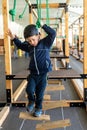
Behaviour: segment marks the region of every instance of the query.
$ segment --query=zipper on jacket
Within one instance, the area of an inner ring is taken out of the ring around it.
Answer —
[[[34,49],[34,58],[36,69],[39,76],[39,70],[37,64],[35,53],[35,46]]]

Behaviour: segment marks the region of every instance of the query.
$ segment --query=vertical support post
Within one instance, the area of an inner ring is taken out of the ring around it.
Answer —
[[[87,74],[87,1],[85,0],[84,1],[83,5],[84,3],[83,8],[84,6],[84,49],[83,54],[84,56],[83,69],[84,74]],[[85,79],[83,80],[84,84],[83,87],[84,85],[84,101],[87,102],[87,79]]]
[[[72,27],[72,49],[74,45],[74,39],[73,28],[73,24]]]
[[[10,40],[6,33],[7,33],[8,29],[9,16],[7,15],[9,15],[8,0],[3,0],[2,2],[3,16],[3,25],[4,29],[3,27],[4,35],[4,41],[5,55],[5,69],[6,75],[10,75],[12,73],[11,62],[11,51],[10,44]],[[6,84],[7,96],[7,103],[11,103],[12,101],[12,80],[6,80]]]
[[[68,36],[68,6],[66,6],[65,9],[65,37],[66,35],[65,42],[65,54],[68,58],[69,56],[69,49]],[[70,58],[66,59],[66,67],[70,66],[69,65],[69,59]]]
[[[80,52],[81,44],[80,45],[81,42],[81,31],[80,22],[80,18],[79,21],[79,50]]]
[[[60,19],[60,35],[62,38],[62,19]]]
[[[82,24],[80,28],[81,36],[81,51],[83,51],[83,28]],[[83,20],[83,19],[82,18],[82,20]]]
[[[57,46],[58,37],[57,39],[58,32],[58,28],[57,26],[56,33],[56,48]]]
[[[32,6],[29,6],[29,23],[32,24],[33,23],[33,19],[32,10]]]

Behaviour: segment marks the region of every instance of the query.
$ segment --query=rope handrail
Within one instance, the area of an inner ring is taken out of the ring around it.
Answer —
[[[37,28],[40,28],[41,27],[40,23],[41,19],[41,0],[36,0],[37,4],[37,9],[38,19],[36,23]]]
[[[9,14],[12,16],[12,20],[13,22],[16,14],[16,0],[14,0],[14,4],[13,9],[9,10]]]
[[[49,25],[49,9],[48,0],[46,0],[46,24]]]
[[[19,18],[22,18],[27,8],[28,4],[26,2],[26,4],[22,13],[22,14],[19,15]]]

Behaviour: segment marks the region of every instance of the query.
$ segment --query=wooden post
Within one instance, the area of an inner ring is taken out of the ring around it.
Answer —
[[[7,15],[9,15],[8,0],[3,0],[2,2],[3,16],[3,23],[4,29],[3,27],[4,31],[4,41],[5,55],[5,69],[6,75],[10,75],[12,73],[11,62],[11,51],[10,44],[10,40],[6,33],[7,33],[8,29],[9,16]],[[9,102],[10,103],[12,99],[12,80],[6,80],[6,84],[7,96],[7,102]]]
[[[84,10],[84,53],[83,51],[84,57],[83,70],[84,74],[87,74],[87,1],[85,0],[84,1],[84,6],[83,4]],[[84,81],[84,100],[87,101],[87,79],[82,80]]]
[[[32,6],[29,6],[29,23],[32,24],[33,23],[33,19],[32,10]]]
[[[81,31],[80,22],[80,18],[79,21],[79,50],[80,52],[81,44],[80,45],[81,42]]]
[[[74,45],[74,39],[73,28],[73,24],[72,27],[72,49]]]
[[[65,37],[66,35],[65,42],[65,54],[67,57],[69,57],[69,49],[68,36],[68,7],[66,5],[65,12]],[[68,58],[66,60],[66,67],[69,63],[69,58]]]
[[[57,25],[56,34],[56,48],[57,46],[58,40],[57,36],[58,38],[58,27]]]
[[[60,36],[62,36],[62,19],[60,19]]]

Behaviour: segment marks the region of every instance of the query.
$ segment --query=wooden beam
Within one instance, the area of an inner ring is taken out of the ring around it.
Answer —
[[[35,117],[31,115],[27,112],[20,112],[19,118],[31,120],[42,120],[49,121],[50,120],[50,116],[48,115],[42,115],[39,117]]]
[[[16,101],[22,92],[25,88],[27,84],[27,81],[25,79],[19,86],[15,92],[14,91],[13,97],[13,101]]]
[[[74,25],[78,20],[84,17],[83,15],[82,15],[78,17],[69,27]]]
[[[45,91],[56,91],[65,90],[64,85],[49,85],[47,86]]]
[[[87,74],[87,1],[85,0],[82,2],[84,3],[83,8],[84,6],[84,28],[83,26],[84,30],[84,43],[83,41],[84,45],[83,56],[84,57],[83,68],[83,73],[86,74]],[[83,79],[83,80],[84,85],[83,83],[84,90],[84,99],[87,103],[87,79]]]
[[[35,17],[38,19],[38,16],[35,10],[33,8],[32,11]],[[31,4],[30,0],[25,0],[28,4],[30,8]]]
[[[61,7],[59,8],[64,7],[66,6],[66,3],[49,3],[48,6],[50,8],[58,8]],[[46,5],[47,4],[43,3],[39,6],[42,8],[45,8],[46,10]]]
[[[84,96],[83,98],[83,92],[84,94],[83,89],[83,84],[81,80],[79,79],[73,79],[71,80],[75,88],[77,93],[81,100],[83,100]]]
[[[62,18],[65,13],[65,9],[63,9],[62,13],[60,18]],[[69,4],[70,0],[66,0],[67,6]]]
[[[61,107],[70,107],[70,105],[75,103],[76,104],[76,103],[82,104],[83,103],[84,103],[83,100],[65,100],[65,104],[62,104]],[[12,105],[18,107],[20,104],[22,107],[25,107],[28,104],[28,101],[17,101],[12,103]],[[56,104],[56,102],[58,103],[58,102],[60,102],[60,101],[43,101],[43,104],[44,106],[48,106],[48,104]],[[54,108],[57,108],[57,107],[54,107]],[[62,100],[63,102],[64,100]],[[43,110],[45,110],[44,108]],[[46,105],[45,104],[46,104]],[[74,106],[74,105],[73,106]],[[80,106],[80,105],[79,105]],[[59,107],[59,106],[58,107]],[[47,109],[46,110],[47,110]]]
[[[8,38],[7,33],[9,26],[8,28],[9,18],[9,9],[8,4],[9,6],[8,1],[9,0],[3,0],[2,3],[3,17],[3,21],[4,31],[3,29],[4,33],[4,42],[5,56],[5,74],[8,75],[12,74],[11,59],[11,54],[10,41],[9,36]],[[11,98],[12,96],[12,80],[6,80],[6,89],[10,89],[11,91]]]
[[[39,124],[36,125],[36,130],[46,130],[53,129],[66,127],[71,125],[70,120],[69,119],[65,119],[65,120],[51,121],[45,123]]]
[[[2,125],[8,115],[10,111],[10,107],[6,106],[1,110],[0,115],[0,127]]]

